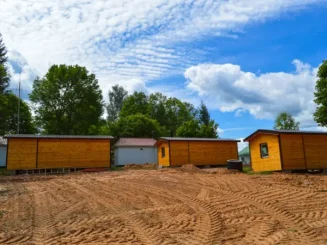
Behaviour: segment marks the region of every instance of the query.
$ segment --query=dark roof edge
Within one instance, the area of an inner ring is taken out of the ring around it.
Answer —
[[[214,138],[191,138],[185,137],[184,139],[181,137],[161,137],[157,140],[172,141],[204,141],[221,142],[241,142],[240,140],[232,139]]]
[[[248,141],[254,136],[259,133],[270,134],[278,135],[281,134],[327,134],[327,132],[317,131],[304,131],[298,130],[300,131],[290,130],[276,130],[262,129],[258,129],[253,133],[246,137],[243,141]]]
[[[115,138],[111,136],[97,135],[40,135],[22,134],[7,134],[9,135],[4,135],[4,138],[9,139],[9,138],[36,139],[111,139]]]

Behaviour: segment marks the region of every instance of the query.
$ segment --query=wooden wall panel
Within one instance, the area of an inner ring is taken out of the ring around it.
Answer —
[[[11,139],[11,138],[7,140],[9,141],[8,147],[7,164],[7,169],[10,170],[24,170],[35,169],[36,167],[36,160],[37,140],[35,139]]]
[[[163,142],[159,142],[157,146],[158,161],[158,165],[163,166],[170,166],[170,160],[169,151],[170,151],[168,142],[164,141]],[[165,157],[162,157],[162,152],[161,150],[163,146],[165,149]]]
[[[189,145],[188,141],[170,141],[170,148],[171,166],[179,166],[184,165],[189,163],[189,156],[188,152],[189,150],[188,143]]]
[[[110,167],[110,140],[98,140],[94,139],[90,140],[84,139],[39,139],[38,148],[38,162],[37,167],[38,169],[57,168],[87,168],[106,167]]]
[[[282,153],[283,165],[282,163],[283,170],[293,170],[306,169],[306,163],[302,138],[302,134],[280,134],[280,138],[281,148]]]
[[[281,162],[279,144],[278,136],[277,135],[267,134],[258,134],[258,135],[251,139],[250,142],[251,161],[251,165],[253,170],[258,172],[263,171],[277,171],[282,169],[281,166]],[[260,144],[263,143],[267,143],[268,145],[268,149],[269,157],[265,158],[261,158],[260,149]]]
[[[316,169],[327,168],[327,135],[314,135],[304,134],[303,136],[304,142],[305,154],[307,162],[307,168],[310,169]]]
[[[224,142],[202,141],[190,141],[189,144],[190,150],[189,148],[190,156],[190,163],[196,165],[227,165],[227,160],[234,159],[238,159],[238,155],[237,142]]]

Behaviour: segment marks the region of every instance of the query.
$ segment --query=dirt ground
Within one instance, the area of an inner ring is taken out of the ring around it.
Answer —
[[[110,172],[72,174],[61,176],[20,176],[0,178],[0,244],[183,244],[327,244],[327,176],[319,175],[274,174],[268,175],[249,175],[222,170],[199,170],[195,168],[185,168],[181,170],[173,169],[151,170],[134,170]]]

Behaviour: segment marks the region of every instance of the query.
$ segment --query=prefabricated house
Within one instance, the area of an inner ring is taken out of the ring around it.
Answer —
[[[156,140],[152,138],[120,138],[114,145],[114,166],[122,166],[128,164],[144,164],[146,163],[157,164],[157,147],[155,146]]]
[[[249,146],[247,146],[241,150],[238,154],[239,154],[239,161],[240,159],[243,163],[244,164],[246,165],[250,164],[250,155]]]
[[[267,130],[259,129],[243,140],[249,142],[251,162],[251,164],[253,171],[268,171],[291,170],[310,170],[323,169],[327,168],[327,132],[280,130]]]
[[[163,166],[179,166],[187,164],[192,164],[197,166],[210,165],[227,165],[227,160],[234,159],[238,159],[238,148],[237,144],[238,140],[229,139],[213,138],[191,138],[169,137],[162,137],[157,141],[156,145],[158,149],[158,165]]]
[[[8,148],[6,166],[7,170],[23,170],[46,169],[71,168],[97,168],[110,167],[110,144],[111,136],[80,136],[50,135],[27,135],[21,134],[19,135],[6,135],[5,137],[8,141]]]
[[[6,166],[6,162],[7,148],[7,140],[2,137],[0,137],[0,168],[2,168]]]

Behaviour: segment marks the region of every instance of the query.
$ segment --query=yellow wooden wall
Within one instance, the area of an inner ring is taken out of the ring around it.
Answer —
[[[37,140],[35,139],[13,139],[9,138],[8,141],[7,167],[8,170],[22,170],[35,169],[36,167],[36,158],[37,144]]]
[[[38,146],[38,159],[37,168],[41,169],[54,168],[83,168],[90,167],[94,168],[99,167],[110,167],[110,140],[101,140],[73,139],[39,139]]]
[[[251,139],[249,143],[250,143],[251,164],[252,166],[253,171],[276,171],[281,170],[281,164],[278,135],[264,134],[258,134],[258,135]],[[268,145],[268,149],[269,157],[265,158],[261,158],[260,151],[260,144],[263,143],[267,143]]]
[[[310,135],[308,134],[304,134],[303,137],[304,142],[305,154],[307,162],[307,168],[310,169],[314,169],[327,168],[327,135],[318,135],[314,134]]]
[[[169,150],[169,143],[166,141],[161,141],[163,142],[159,142],[157,146],[158,161],[158,165],[163,166],[170,166]],[[161,150],[163,146],[165,149],[165,157],[162,157]]]
[[[170,141],[170,150],[171,150],[170,154],[171,166],[179,166],[190,163],[189,162],[189,156],[188,151],[189,153],[189,148],[188,146],[189,142],[187,141]]]
[[[302,134],[280,134],[280,141],[283,161],[282,162],[283,170],[289,170],[306,169],[306,162],[302,138]]]

